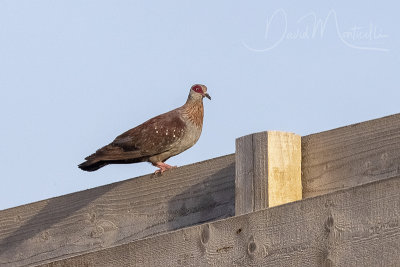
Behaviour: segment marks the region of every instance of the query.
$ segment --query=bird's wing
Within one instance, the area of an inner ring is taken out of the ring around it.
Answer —
[[[141,156],[141,152],[139,151],[124,151],[121,147],[115,146],[111,143],[111,144],[105,146],[97,150],[96,152],[89,156],[85,158],[85,160],[94,162],[103,161],[113,161],[124,160],[140,158]]]
[[[101,148],[93,154],[86,158],[86,160],[126,160],[147,157],[165,152],[173,148],[174,143],[178,141],[183,136],[185,128],[185,123],[179,115],[179,109],[176,109],[153,118],[136,127],[129,130],[115,138],[113,142],[108,145]]]
[[[131,129],[117,137],[112,143],[114,145],[120,147],[125,151],[141,151],[142,155],[155,155],[170,150],[174,143],[182,137],[185,129],[185,123],[179,115],[178,110],[174,110],[155,117],[132,129]]]
[[[167,151],[173,148],[174,143],[178,141],[183,136],[185,128],[185,123],[179,115],[179,109],[178,109],[162,114],[153,118],[134,128],[129,130],[115,138],[115,140],[110,144],[96,151],[96,153],[88,157],[96,156],[96,159],[107,160],[122,160],[146,157],[159,154]]]

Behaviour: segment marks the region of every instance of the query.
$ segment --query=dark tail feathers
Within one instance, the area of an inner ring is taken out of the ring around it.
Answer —
[[[108,165],[108,163],[103,161],[94,161],[88,160],[78,165],[79,168],[85,171],[86,171],[90,172],[95,171],[107,165]]]

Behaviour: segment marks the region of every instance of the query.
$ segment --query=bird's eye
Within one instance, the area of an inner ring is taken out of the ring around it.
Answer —
[[[193,90],[198,93],[202,93],[202,88],[198,85],[197,85],[193,87]]]

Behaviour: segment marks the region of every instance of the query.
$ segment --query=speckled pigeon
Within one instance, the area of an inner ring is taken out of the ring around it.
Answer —
[[[204,112],[203,101],[203,97],[211,98],[207,92],[206,85],[196,84],[191,87],[189,95],[185,104],[178,108],[150,119],[136,127],[129,130],[115,138],[113,142],[99,149],[93,154],[85,158],[85,162],[81,163],[78,167],[83,170],[88,171],[94,171],[108,164],[122,164],[142,162],[149,162],[159,168],[155,173],[162,173],[167,170],[175,167],[165,163],[166,160],[186,150],[194,145],[200,137],[202,129]]]

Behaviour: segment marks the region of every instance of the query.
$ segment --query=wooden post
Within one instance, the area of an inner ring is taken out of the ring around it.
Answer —
[[[236,160],[235,195],[235,214],[239,215],[302,199],[301,166],[301,136],[291,133],[275,131],[267,131],[244,136],[236,139]]]

